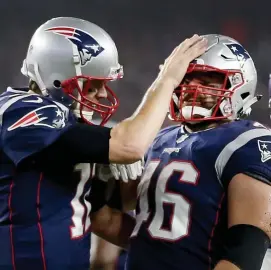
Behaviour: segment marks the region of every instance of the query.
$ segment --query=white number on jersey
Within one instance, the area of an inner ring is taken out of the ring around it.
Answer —
[[[90,189],[85,193],[83,198],[82,198],[84,191],[85,186],[88,181],[92,177],[91,172],[92,172],[91,167],[92,165],[88,163],[80,163],[82,164],[78,164],[75,168],[75,171],[79,171],[81,176],[80,181],[77,186],[76,194],[75,195],[71,202],[71,205],[73,209],[72,221],[73,225],[70,229],[72,239],[75,239],[83,236],[85,232],[89,229],[91,224],[89,215],[91,210],[91,204],[90,202],[86,200],[86,196],[90,193]],[[80,197],[83,202],[83,205],[80,201]]]
[[[167,190],[167,184],[174,172],[179,172],[181,176],[179,182],[195,185],[197,185],[197,181],[199,176],[199,173],[193,164],[185,161],[173,161],[165,166],[163,168],[158,176],[155,192],[155,200],[156,210],[152,219],[147,229],[150,235],[154,238],[162,239],[168,241],[176,241],[188,235],[188,233],[190,222],[190,210],[191,206],[189,202],[185,197],[178,193],[174,193]],[[136,218],[136,225],[132,234],[131,237],[136,236],[143,222],[146,222],[150,214],[148,199],[148,189],[153,175],[160,162],[161,161],[151,161],[146,169],[138,188],[138,192],[139,200],[138,205],[140,211]],[[171,217],[169,229],[167,228],[163,228],[164,216],[164,205],[171,205],[173,208],[173,213]]]

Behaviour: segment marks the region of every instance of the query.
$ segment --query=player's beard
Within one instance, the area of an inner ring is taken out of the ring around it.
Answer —
[[[197,120],[195,121],[185,121],[184,120],[183,125],[193,132],[204,130],[211,128],[229,121],[230,120],[226,119],[220,120],[222,119],[214,120],[204,120],[205,117],[209,117],[213,115],[212,114],[217,105],[218,98],[211,95],[200,95],[196,98],[198,99],[193,103],[193,100],[189,101],[185,101],[184,104],[185,105],[182,110],[184,111],[185,107],[192,107],[191,104],[196,104],[198,106],[194,106],[193,113],[192,115],[192,108],[189,109],[190,113],[186,111],[187,115],[187,118],[192,117]],[[218,109],[216,114],[215,116],[217,117],[222,116],[220,109]],[[184,114],[184,118],[186,118]]]
[[[195,121],[191,121],[191,124],[195,124],[203,120],[204,118],[212,116],[213,109],[216,107],[217,98],[211,95],[199,94],[198,95],[195,100],[193,93],[189,93],[184,95],[183,100],[183,105],[180,111],[180,112],[185,120],[186,118],[188,122],[192,117]]]
[[[217,127],[218,126],[228,122],[230,122],[232,121],[227,119],[224,119],[220,120],[215,120],[199,121],[201,122],[190,124],[192,123],[187,122],[183,122],[183,124],[188,132],[195,132],[202,131]]]

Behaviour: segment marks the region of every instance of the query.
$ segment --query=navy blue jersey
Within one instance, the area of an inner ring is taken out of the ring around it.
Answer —
[[[212,268],[220,258],[223,238],[227,229],[227,207],[225,194],[230,181],[237,173],[244,173],[250,175],[259,180],[270,184],[271,174],[271,131],[267,129],[258,123],[243,120],[224,124],[216,128],[188,134],[183,127],[173,126],[163,130],[154,142],[146,157],[146,168],[138,188],[137,223],[131,237],[131,241],[127,263],[127,270],[147,270],[151,269],[162,270],[168,269],[175,270],[188,269],[207,270]]]
[[[125,269],[125,265],[127,257],[127,251],[123,250],[121,250],[121,251],[118,258],[116,262],[115,269],[116,270],[123,270]]]
[[[66,107],[49,99],[40,96],[9,88],[6,92],[0,95],[0,132],[1,136],[0,149],[0,263],[0,270],[24,270],[28,269],[43,270],[89,269],[90,251],[90,226],[89,213],[91,209],[91,205],[87,198],[90,191],[92,177],[94,173],[93,165],[88,164],[79,164],[75,166],[71,164],[64,164],[61,160],[57,161],[53,169],[47,170],[46,164],[42,167],[35,163],[35,158],[29,162],[24,162],[55,142],[60,136],[75,124],[76,120]]]

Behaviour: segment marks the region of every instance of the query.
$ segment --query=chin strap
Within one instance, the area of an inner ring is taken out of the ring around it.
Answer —
[[[31,79],[36,82],[40,89],[43,95],[44,96],[48,96],[48,92],[44,83],[40,76],[38,64],[35,61],[33,65],[34,70],[34,74],[30,72],[29,71],[27,67],[26,59],[25,59],[21,68],[21,73],[25,76]]]
[[[94,112],[92,111],[82,111],[82,113],[84,117],[85,118],[89,121],[92,121],[93,116]],[[78,119],[81,119],[81,114],[79,109],[76,109],[72,111],[74,112],[74,113]]]

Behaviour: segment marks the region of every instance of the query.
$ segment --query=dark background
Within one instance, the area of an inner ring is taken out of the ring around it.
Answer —
[[[97,24],[103,28],[112,36],[118,47],[120,58],[120,62],[124,67],[125,76],[120,82],[116,82],[112,86],[119,97],[121,103],[119,111],[113,119],[117,121],[131,114],[139,103],[146,89],[154,79],[158,71],[158,67],[177,44],[194,33],[202,34],[217,33],[229,35],[241,42],[251,55],[258,71],[258,85],[257,92],[264,95],[263,99],[255,106],[251,117],[269,125],[268,96],[268,80],[271,69],[271,0],[246,1],[242,0],[196,0],[192,1],[170,0],[165,1],[155,0],[81,0],[74,1],[68,0],[50,0],[44,1],[24,0],[16,1],[0,0],[0,19],[1,27],[0,46],[1,76],[0,85],[3,92],[7,86],[21,86],[27,84],[27,80],[20,73],[21,63],[25,56],[29,41],[36,28],[50,18],[60,16],[73,16],[88,20]]]

